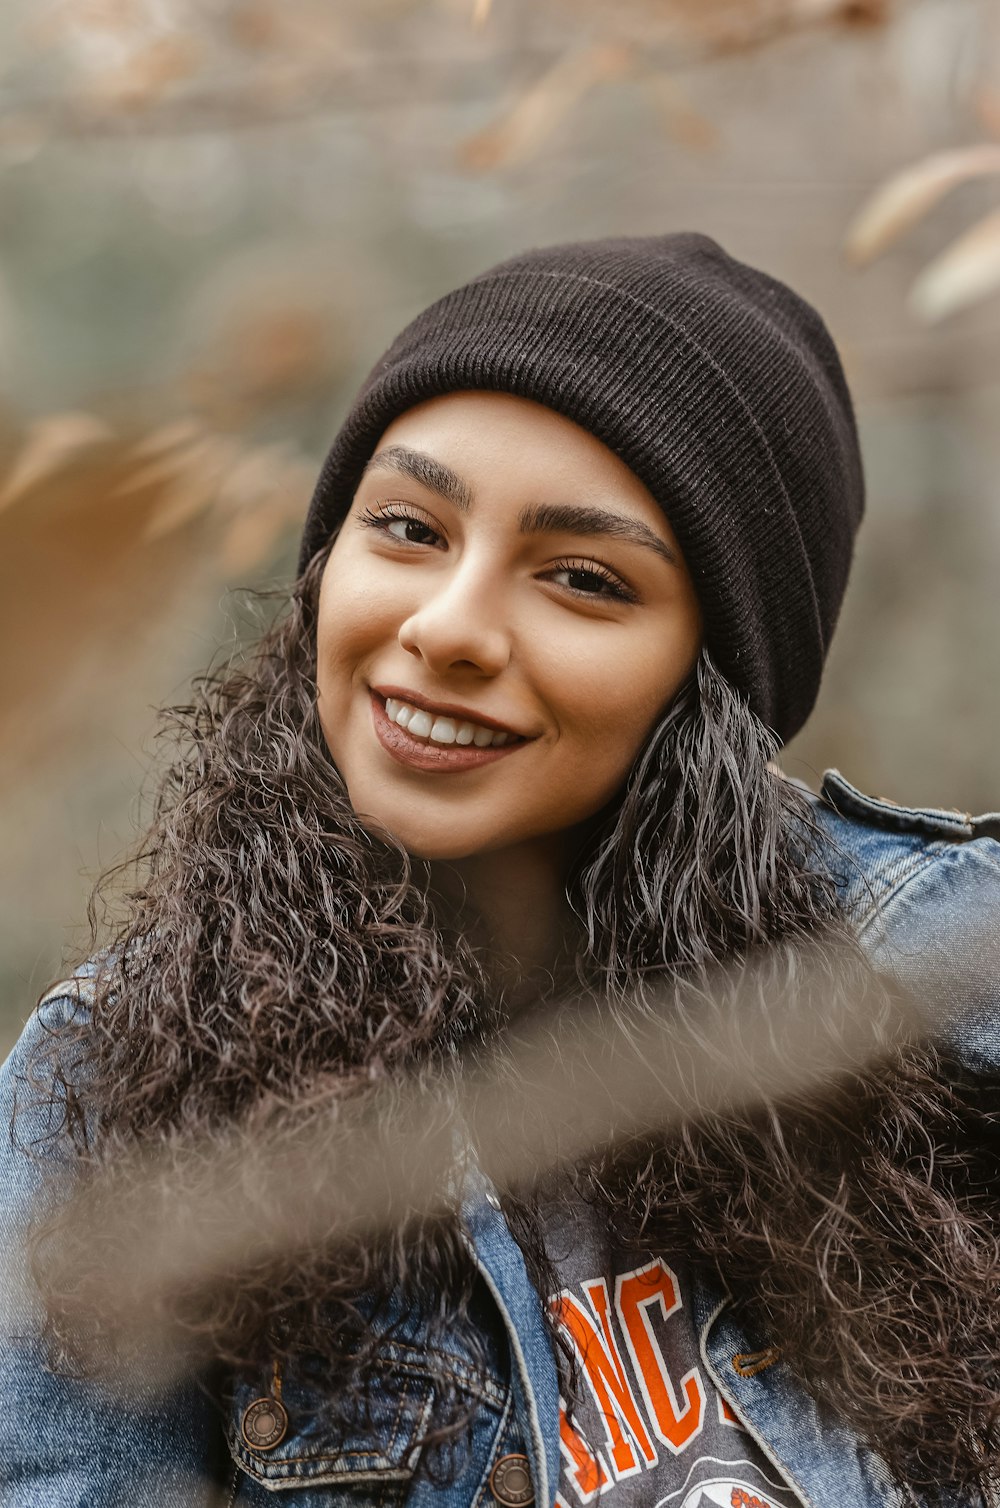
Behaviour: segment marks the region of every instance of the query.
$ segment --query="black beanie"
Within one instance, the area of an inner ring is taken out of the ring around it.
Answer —
[[[864,506],[864,482],[851,400],[833,341],[819,315],[786,285],[734,259],[706,236],[688,233],[576,243],[528,251],[498,265],[432,304],[400,334],[364,383],[321,471],[307,519],[300,556],[301,571],[344,518],[365,465],[391,420],[434,395],[468,389],[500,391],[534,399],[583,426],[623,459],[661,505],[684,553],[704,615],[707,648],[722,672],[783,742],[799,730],[812,708],[848,576],[854,537]]]

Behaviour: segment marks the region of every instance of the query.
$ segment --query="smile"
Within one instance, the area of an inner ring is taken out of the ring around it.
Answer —
[[[387,715],[391,721],[408,731],[412,737],[444,745],[456,744],[466,746],[473,744],[478,748],[501,747],[517,737],[504,731],[496,731],[484,725],[443,715],[437,715],[389,696],[385,703]]]
[[[438,772],[466,770],[497,761],[516,752],[531,741],[515,734],[500,731],[467,721],[429,713],[394,698],[383,698],[373,691],[371,697],[375,733],[386,752],[398,762],[414,768]]]

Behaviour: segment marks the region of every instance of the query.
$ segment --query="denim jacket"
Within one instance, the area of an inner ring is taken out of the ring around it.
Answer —
[[[0,1152],[0,1230],[10,1278],[0,1290],[0,1506],[7,1508],[256,1508],[397,1508],[483,1508],[553,1505],[560,1472],[557,1372],[539,1301],[491,1185],[475,1173],[464,1206],[468,1239],[490,1303],[496,1338],[492,1373],[485,1380],[471,1369],[457,1344],[446,1363],[478,1401],[471,1442],[456,1480],[443,1488],[416,1471],[419,1447],[414,1444],[432,1401],[426,1349],[418,1330],[395,1335],[372,1412],[349,1437],[331,1441],[306,1384],[286,1374],[282,1393],[290,1424],[273,1449],[251,1448],[242,1431],[247,1406],[271,1390],[268,1376],[239,1376],[224,1389],[225,1403],[193,1380],[156,1396],[122,1387],[113,1396],[46,1370],[35,1317],[26,1319],[18,1286],[18,1241],[41,1174],[5,1137]],[[874,963],[917,991],[966,1062],[980,1068],[1000,1066],[1000,813],[979,818],[948,811],[910,809],[864,796],[831,770],[811,803],[834,846],[836,878],[859,934]],[[729,1405],[808,1508],[893,1508],[904,1503],[883,1462],[803,1392],[774,1351],[740,1326],[723,1291],[703,1277],[695,1279],[692,1302],[703,1364]],[[0,1084],[6,1124],[26,1050],[40,1028],[36,1011],[6,1066]],[[44,1008],[61,1009],[57,991]],[[745,1365],[759,1351],[760,1366]]]

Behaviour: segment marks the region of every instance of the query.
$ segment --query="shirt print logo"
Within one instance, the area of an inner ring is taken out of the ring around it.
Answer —
[[[573,1342],[584,1375],[597,1404],[605,1435],[603,1446],[585,1441],[568,1419],[564,1404],[560,1402],[560,1438],[569,1480],[580,1504],[586,1504],[613,1484],[656,1466],[661,1447],[677,1456],[703,1431],[707,1391],[697,1366],[690,1369],[677,1381],[671,1376],[651,1321],[656,1312],[664,1321],[681,1308],[680,1286],[674,1272],[660,1259],[615,1278],[614,1310],[631,1365],[627,1368],[611,1323],[611,1302],[606,1281],[601,1277],[581,1284],[586,1303],[565,1288],[550,1301],[550,1307]],[[559,1494],[560,1508],[571,1508]],[[724,1422],[737,1422],[727,1408],[728,1419]]]
[[[701,1469],[721,1468],[726,1474],[703,1479],[692,1488],[686,1487],[662,1499],[656,1504],[656,1508],[777,1508],[767,1493],[767,1489],[738,1480],[732,1473],[734,1468],[745,1467],[753,1475],[758,1474],[750,1461],[728,1462],[702,1457],[696,1462],[688,1476],[688,1483],[693,1474]]]

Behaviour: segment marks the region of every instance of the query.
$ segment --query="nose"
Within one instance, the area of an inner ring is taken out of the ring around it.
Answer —
[[[472,670],[486,676],[496,676],[509,664],[511,649],[509,629],[505,624],[500,592],[471,561],[467,565],[459,566],[433,588],[428,583],[426,596],[400,626],[398,636],[401,647],[421,660],[437,675],[456,670]]]

